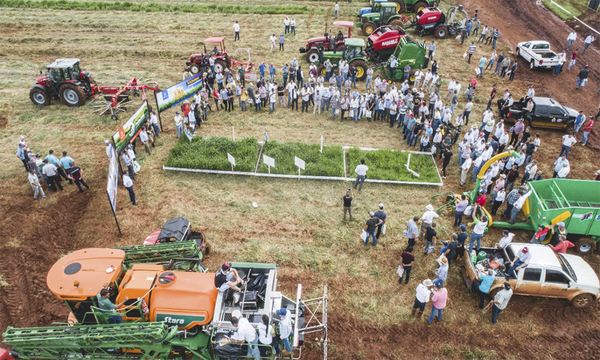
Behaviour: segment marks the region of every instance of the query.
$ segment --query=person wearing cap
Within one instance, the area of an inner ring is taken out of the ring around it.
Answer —
[[[498,316],[501,311],[505,309],[509,301],[513,294],[511,286],[508,282],[504,282],[502,290],[498,291],[494,297],[495,298],[489,302],[492,304],[492,316],[491,320],[492,324],[496,324]]]
[[[551,227],[551,237],[550,244],[554,245],[555,246],[559,244],[559,237],[562,236],[567,236],[567,231],[564,222],[560,222],[555,225]]]
[[[411,316],[415,316],[416,314],[419,319],[423,314],[426,304],[429,302],[431,294],[431,290],[433,286],[433,282],[429,279],[426,279],[416,287],[416,294]],[[418,314],[416,313],[419,309]]]
[[[375,217],[379,218],[382,222],[381,224],[377,225],[377,230],[376,237],[379,238],[381,234],[382,227],[386,225],[385,224],[387,216],[386,212],[382,209],[384,209],[384,205],[385,204],[381,203],[379,205],[379,209],[374,213]]]
[[[284,356],[288,356],[292,354],[292,350],[290,344],[289,338],[293,333],[292,329],[290,313],[288,312],[286,308],[281,308],[276,311],[276,313],[280,318],[279,328],[280,332],[280,338],[284,341],[285,350],[280,351]]]
[[[426,207],[426,210],[421,218],[422,222],[421,223],[419,238],[420,241],[423,241],[423,239],[426,234],[427,228],[431,226],[435,218],[439,218],[439,216],[435,211],[432,205],[428,204]]]
[[[486,271],[480,270],[476,274],[478,279],[474,279],[472,283],[471,290],[478,293],[480,299],[479,304],[479,308],[482,309],[484,308],[485,299],[490,290],[491,286],[495,279],[495,275],[494,270],[490,269]]]
[[[517,255],[514,257],[512,266],[509,269],[506,274],[507,280],[512,276],[514,272],[526,267],[527,267],[532,256],[527,247],[523,247],[522,249],[518,251]]]
[[[431,299],[433,303],[432,306],[432,311],[430,316],[427,321],[429,325],[437,315],[437,320],[441,321],[444,309],[450,301],[448,294],[447,289],[443,287],[443,283],[439,281],[433,281],[433,285],[434,287],[433,291],[433,295]]]
[[[174,121],[176,126],[177,134],[177,138],[179,138],[183,133],[183,119],[179,112],[177,110],[175,114]]]
[[[239,275],[237,270],[231,267],[230,263],[224,263],[220,269],[216,272],[215,277],[214,283],[216,288],[221,292],[225,292],[227,289],[231,288],[236,291],[242,291],[237,285],[242,284],[242,280]]]
[[[545,239],[547,235],[552,229],[552,227],[541,224],[539,225],[538,226],[538,231],[534,233],[533,237],[530,241],[530,243],[535,244],[541,244]]]
[[[136,206],[138,205],[136,201],[135,194],[133,188],[133,182],[129,174],[129,171],[124,171],[122,177],[123,181],[123,185],[125,186],[128,191],[130,199],[133,205]]]
[[[40,183],[38,177],[33,169],[30,169],[29,172],[28,176],[28,180],[34,192],[34,199],[37,200],[39,194],[43,197],[41,198],[46,198],[46,196]]]
[[[232,313],[231,323],[237,330],[235,334],[230,338],[230,342],[240,344],[247,344],[247,352],[246,356],[250,358],[254,358],[256,360],[260,359],[260,353],[257,344],[259,340],[254,328],[245,317],[243,317],[240,311],[236,309]]]
[[[22,162],[27,172],[29,171],[29,169],[28,165],[29,159],[27,155],[26,145],[24,143],[20,142],[17,150],[16,155]]]
[[[367,234],[365,241],[365,245],[368,245],[370,237],[374,238],[373,239],[373,246],[376,246],[377,241],[376,232],[375,234],[376,227],[384,223],[383,222],[383,221],[375,216],[374,211],[373,213],[372,211],[368,213],[370,218],[366,223],[364,230]]]
[[[457,235],[457,244],[456,255],[457,259],[458,257],[462,258],[464,256],[465,244],[467,239],[469,235],[466,231],[466,226],[464,225],[460,225],[459,228],[460,231]]]

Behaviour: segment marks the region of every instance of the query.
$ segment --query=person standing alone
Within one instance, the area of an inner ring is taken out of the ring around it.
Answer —
[[[338,2],[336,2],[334,8],[334,19],[337,19],[338,18],[339,6]]]
[[[346,213],[349,213],[350,221],[354,221],[353,220],[351,209],[352,211],[352,205],[351,205],[353,197],[352,196],[352,192],[351,188],[348,188],[346,193],[344,197],[343,196],[343,200],[344,206],[343,204],[344,214],[343,221],[346,221]]]
[[[234,31],[235,35],[234,37],[234,41],[239,40],[240,40],[240,27],[238,23],[238,21],[237,20],[233,26]]]
[[[123,176],[123,185],[125,186],[129,193],[130,199],[133,205],[137,206],[138,204],[136,203],[135,194],[133,188],[133,182],[129,175],[128,171],[124,171]]]
[[[365,164],[365,160],[361,158],[361,164],[356,167],[355,171],[357,175],[354,185],[354,189],[356,189],[358,185],[358,191],[360,192],[362,188],[364,182],[366,178],[366,172],[368,171],[368,167]]]

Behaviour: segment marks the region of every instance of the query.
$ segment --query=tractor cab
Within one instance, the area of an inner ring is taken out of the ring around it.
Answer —
[[[209,53],[206,50],[207,43],[210,47],[213,47],[210,50],[211,55],[219,56],[227,53],[226,52],[224,37],[211,37],[204,40],[205,53]]]
[[[372,6],[371,7],[367,7],[361,8],[358,14],[357,15],[360,20],[361,15],[362,16],[371,13],[377,13],[380,11],[381,7],[381,3],[386,2],[388,1],[386,0],[375,0],[371,2]]]
[[[88,97],[92,97],[95,92],[100,92],[90,74],[81,70],[79,64],[80,60],[68,58],[66,59],[58,59],[47,67],[47,74],[38,78],[35,85],[30,89],[30,98],[35,105],[49,105],[52,99],[59,99],[69,106],[80,106],[84,104]]]
[[[381,23],[388,23],[389,19],[393,16],[398,14],[396,9],[396,5],[394,3],[390,3],[388,4],[383,4],[381,5],[379,10],[380,18]]]
[[[215,56],[215,61],[214,72],[222,72],[227,68],[229,68],[231,62],[225,46],[225,37],[211,37],[204,40],[204,52],[190,55],[190,60],[186,64],[189,68],[190,73],[194,75],[198,74],[203,70],[208,70],[209,62],[209,58]]]
[[[45,79],[49,82],[45,84],[55,87],[59,84],[65,81],[74,80],[80,80],[82,76],[81,71],[79,65],[80,59],[59,59],[47,66],[47,75],[37,80],[39,84],[41,79]]]
[[[363,39],[354,38],[350,39],[345,39],[345,48],[342,57],[345,61],[349,62],[355,59],[360,58],[365,58],[365,53],[364,55],[363,48],[365,44]]]

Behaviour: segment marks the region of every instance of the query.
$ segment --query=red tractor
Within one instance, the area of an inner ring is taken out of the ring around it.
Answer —
[[[401,38],[407,35],[404,30],[400,27],[389,25],[385,25],[378,28],[368,37],[365,52],[369,57],[379,63],[387,60],[394,52]]]
[[[319,45],[322,45],[326,51],[343,51],[345,42],[344,44],[345,37],[341,31],[341,29],[337,35],[329,34],[326,29],[324,36],[316,37],[307,40],[307,44],[306,47],[301,47],[299,50],[300,53],[307,53],[307,62],[312,63],[316,62],[319,58],[318,49]],[[333,26],[345,27],[349,30],[346,38],[351,38],[351,29],[355,24],[351,21],[334,21]]]
[[[80,69],[79,65],[80,59],[59,59],[47,66],[47,74],[38,78],[35,85],[30,89],[30,99],[34,104],[42,106],[49,105],[52,99],[59,99],[65,104],[72,107],[81,106],[85,103],[87,99],[93,97],[95,93],[99,93],[100,91],[97,85],[89,73]]]
[[[462,5],[457,6],[459,7],[450,7],[446,15],[439,9],[434,7],[425,8],[418,12],[410,25],[406,26],[406,29],[414,27],[416,31],[418,31],[420,36],[428,35],[433,33],[438,38],[443,38],[449,35],[451,36],[459,34],[465,26],[466,22],[469,18]],[[457,19],[457,12],[463,13],[464,17],[462,20]]]
[[[215,72],[222,72],[227,68],[234,68],[238,66],[244,66],[248,72],[253,68],[254,64],[250,60],[250,54],[249,49],[245,49],[248,53],[248,61],[246,62],[237,61],[226,51],[225,42],[225,37],[211,37],[204,40],[204,53],[198,53],[190,55],[190,60],[186,64],[189,68],[189,72],[194,76],[204,69],[209,67],[209,58],[214,55],[215,57],[215,63],[214,68]],[[206,44],[214,44],[213,49],[208,52],[206,48]]]

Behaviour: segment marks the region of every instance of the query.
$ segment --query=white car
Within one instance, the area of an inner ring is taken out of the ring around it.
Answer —
[[[520,56],[530,63],[530,69],[542,68],[546,68],[548,69],[553,68],[559,64],[559,56],[551,50],[550,45],[547,41],[528,41],[526,42],[522,42],[517,45],[516,52],[517,56]]]

